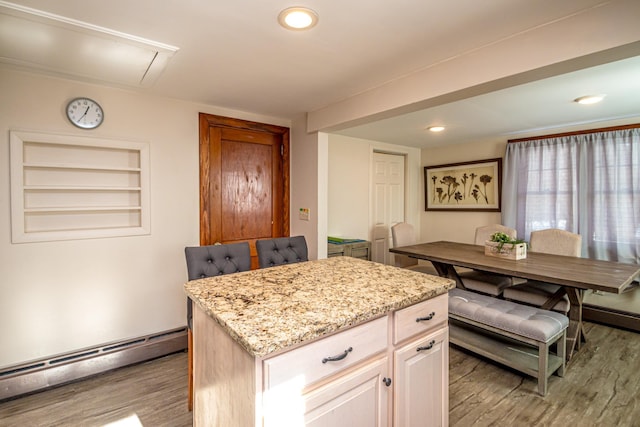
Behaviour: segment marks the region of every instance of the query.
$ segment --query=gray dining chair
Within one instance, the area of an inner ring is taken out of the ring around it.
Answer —
[[[241,242],[239,243],[191,247],[186,247],[185,250],[188,278],[189,281],[203,278],[223,275],[250,270],[251,264],[250,248],[248,242]],[[188,407],[191,412],[193,406],[193,356],[192,347],[193,305],[191,299],[187,297],[187,312],[189,381]]]
[[[308,251],[305,236],[294,236],[292,237],[285,237],[257,240],[256,245],[259,267],[264,268],[293,263],[308,261]]]
[[[392,244],[394,248],[416,244],[416,238],[413,226],[405,222],[401,222],[391,226]],[[437,270],[430,264],[419,264],[419,260],[404,255],[394,254],[394,266],[407,269],[427,274],[438,275]]]
[[[537,252],[558,255],[581,257],[581,235],[558,229],[547,229],[532,232],[529,245],[531,252]],[[559,296],[562,291],[560,286],[543,282],[530,280],[525,283],[505,289],[504,294],[504,298],[512,301],[524,303],[534,306],[541,307],[555,295]],[[570,308],[570,301],[566,294],[548,309],[567,314]]]
[[[519,283],[524,283],[524,280],[502,275],[474,270],[458,272],[465,288],[477,292],[497,297],[501,295],[505,289]],[[517,238],[517,232],[515,229],[498,224],[483,226],[476,228],[474,242],[475,245],[484,245],[485,241],[489,240],[494,233],[499,232],[505,233],[512,238]]]

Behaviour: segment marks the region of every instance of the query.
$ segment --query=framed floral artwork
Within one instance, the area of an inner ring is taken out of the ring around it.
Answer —
[[[501,212],[501,202],[502,158],[484,160],[449,164],[424,167],[425,189],[425,211],[482,211]]]

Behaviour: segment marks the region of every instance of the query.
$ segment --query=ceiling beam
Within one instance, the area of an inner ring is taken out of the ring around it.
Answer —
[[[640,55],[640,27],[637,23],[637,18],[640,14],[640,3],[635,0],[619,0],[605,3],[577,14],[539,26],[493,43],[440,62],[407,76],[309,113],[307,117],[307,132],[331,132],[444,104],[506,88],[618,60]]]

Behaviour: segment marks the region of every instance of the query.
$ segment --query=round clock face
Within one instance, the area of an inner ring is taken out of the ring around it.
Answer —
[[[68,103],[66,111],[67,115],[71,123],[80,128],[87,129],[92,129],[98,127],[103,122],[104,116],[101,106],[96,102],[87,98],[75,98]]]

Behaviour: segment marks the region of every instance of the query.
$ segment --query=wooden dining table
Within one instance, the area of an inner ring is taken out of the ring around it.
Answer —
[[[455,280],[458,287],[464,289],[464,284],[455,268],[456,266],[530,280],[555,284],[562,288],[541,307],[547,309],[554,306],[566,293],[570,301],[569,324],[567,335],[567,359],[571,359],[574,352],[579,350],[582,343],[586,341],[582,318],[582,304],[584,290],[594,290],[617,294],[621,293],[633,284],[634,279],[640,277],[640,265],[576,257],[555,255],[528,251],[526,259],[514,260],[485,255],[484,246],[446,241],[439,241],[392,248],[390,252],[407,256],[417,259],[430,261],[440,276]]]

